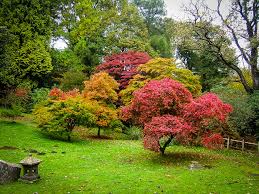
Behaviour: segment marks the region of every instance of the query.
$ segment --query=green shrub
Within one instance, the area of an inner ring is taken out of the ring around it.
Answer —
[[[14,109],[0,108],[0,116],[2,117],[11,118],[13,119],[18,116],[21,116],[21,111],[18,109],[12,108]]]
[[[83,80],[84,82],[87,78],[83,72],[78,70],[71,70],[66,72],[62,75],[63,77],[59,79],[60,83],[60,89],[67,91],[71,90],[75,88],[79,89],[81,91],[84,87]]]
[[[259,139],[259,96],[258,92],[251,95],[246,94],[244,91],[233,88],[227,87],[219,87],[213,89],[213,92],[216,92],[224,102],[231,104],[233,107],[233,111],[230,115],[229,120],[229,125],[233,131],[237,131],[239,135],[243,137],[246,136],[253,136],[257,138],[258,141]]]
[[[46,100],[47,100],[48,96],[48,95],[50,91],[48,88],[38,88],[34,90],[33,91],[31,94],[31,101],[32,107]]]
[[[33,112],[35,119],[38,124],[41,131],[46,134],[50,136],[56,137],[65,138],[69,141],[71,141],[71,137],[74,127],[80,125],[84,125],[89,126],[93,125],[96,121],[96,116],[92,113],[94,108],[91,103],[88,103],[78,98],[70,98],[60,101],[49,101],[40,104],[36,106]]]
[[[133,140],[138,140],[142,139],[143,135],[143,130],[141,128],[134,126],[130,127],[125,130],[125,132],[127,135],[128,139]]]

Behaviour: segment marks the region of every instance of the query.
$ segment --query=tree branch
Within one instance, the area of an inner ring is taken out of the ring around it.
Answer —
[[[217,11],[217,12],[225,26],[230,30],[232,35],[234,39],[234,41],[236,45],[240,51],[243,57],[248,64],[251,65],[251,62],[249,58],[244,50],[241,46],[239,42],[238,38],[233,28],[228,24],[227,23],[220,11],[220,8],[222,0],[218,0]]]

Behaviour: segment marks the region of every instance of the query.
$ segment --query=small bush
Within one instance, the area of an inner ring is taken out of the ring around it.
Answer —
[[[13,119],[18,116],[21,116],[21,111],[18,109],[14,109],[0,108],[0,116],[2,117],[11,118]]]
[[[71,70],[64,73],[63,72],[63,77],[59,79],[60,83],[60,88],[65,91],[67,91],[71,90],[75,88],[79,89],[80,91],[84,88],[83,81],[87,79],[86,75],[81,71],[76,70]]]
[[[228,103],[232,105],[233,107],[233,111],[230,115],[229,120],[229,124],[232,130],[233,131],[237,133],[241,136],[243,137],[248,136],[253,136],[259,140],[259,95],[256,91],[254,94],[250,95],[239,89],[228,87],[217,87],[219,88],[214,88],[214,92],[218,94],[223,101]]]
[[[127,133],[127,138],[130,140],[139,140],[143,138],[143,132],[141,131],[144,131],[140,128],[135,126],[134,126],[127,128],[125,131],[126,135]]]
[[[42,132],[48,135],[55,137],[65,137],[69,141],[71,141],[71,137],[74,127],[79,125],[83,125],[90,126],[96,122],[96,118],[93,113],[93,108],[91,103],[85,102],[83,100],[76,97],[77,98],[69,98],[65,100],[59,101],[51,101],[47,102],[43,105],[36,106],[33,113],[37,122],[38,122],[40,128]]]
[[[48,88],[39,88],[37,89],[36,89],[31,93],[32,107],[35,106],[35,105],[47,100],[48,96],[48,95],[50,91]]]

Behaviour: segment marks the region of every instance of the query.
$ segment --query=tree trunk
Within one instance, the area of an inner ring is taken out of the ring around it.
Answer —
[[[243,86],[245,90],[248,94],[252,94],[253,93],[253,89],[249,86],[243,74],[243,73],[240,68],[236,66],[231,66],[233,67],[229,67],[231,68],[237,73]]]
[[[67,139],[70,143],[71,140],[71,137],[69,133]]]
[[[251,51],[251,71],[253,82],[253,89],[255,90],[259,90],[259,70],[257,66],[258,64],[257,65],[258,61],[258,48],[256,47],[257,48],[252,48]]]
[[[252,67],[251,70],[251,72],[253,80],[253,89],[255,90],[259,90],[259,71],[256,67]]]
[[[101,130],[99,126],[98,131],[98,137],[100,137],[100,132]]]
[[[172,134],[162,147],[161,146],[160,144],[160,151],[163,156],[166,148],[171,142],[173,138]]]

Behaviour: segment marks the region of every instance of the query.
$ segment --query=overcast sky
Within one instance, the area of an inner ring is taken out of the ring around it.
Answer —
[[[183,10],[183,7],[181,6],[185,5],[185,6],[189,4],[190,2],[190,0],[164,0],[164,1],[166,5],[167,13],[167,17],[170,17],[179,20],[186,19],[187,17]],[[216,9],[217,5],[217,0],[205,0],[205,3],[212,9]],[[230,0],[223,0],[222,2],[221,11],[224,13],[228,12],[227,11],[227,6],[224,5],[228,4],[226,3],[232,1]],[[197,0],[193,0],[194,3]]]
[[[167,12],[167,16],[169,17],[176,18],[180,20],[180,19],[184,18],[185,15],[181,7],[183,3],[184,4],[185,4],[190,1],[188,0],[164,0],[166,4]]]

